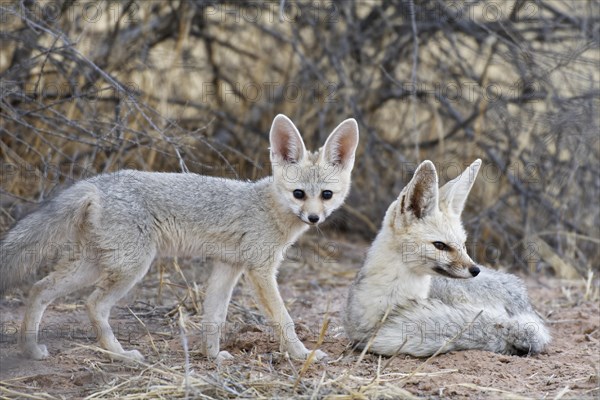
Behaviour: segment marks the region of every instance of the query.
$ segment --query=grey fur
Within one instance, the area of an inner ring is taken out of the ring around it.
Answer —
[[[347,335],[361,348],[368,346],[369,351],[384,355],[402,353],[420,357],[430,356],[435,353],[457,350],[478,349],[507,354],[535,354],[543,351],[550,341],[550,335],[542,320],[532,308],[524,284],[518,277],[478,266],[480,273],[474,278],[470,272],[475,265],[463,249],[466,237],[460,221],[461,212],[480,165],[479,160],[459,176],[437,191],[437,175],[432,163],[424,161],[411,181],[387,211],[381,230],[369,250],[366,260],[350,290],[344,322]],[[453,251],[437,251],[432,244],[435,240],[453,244]],[[451,276],[442,278],[438,273]]]
[[[531,307],[525,287],[518,277],[479,266],[482,272],[475,278],[468,280],[458,280],[442,277],[433,277],[429,298],[417,301],[411,301],[406,304],[395,307],[379,330],[369,350],[378,354],[391,355],[400,352],[419,357],[430,356],[440,349],[444,352],[474,349],[490,351],[504,354],[523,355],[540,353],[549,342],[550,336],[542,320]],[[365,338],[370,338],[374,332],[363,332]]]
[[[60,256],[60,251],[52,244],[68,242],[84,229],[87,216],[87,210],[93,202],[97,201],[97,192],[95,187],[85,182],[80,182],[77,186],[66,192],[62,193],[61,198],[56,198],[43,205],[40,209],[24,218],[0,240],[0,268],[2,275],[0,282],[0,295],[4,294],[7,289],[17,286],[50,260],[55,259]]]
[[[342,205],[349,191],[350,179],[358,137],[358,127],[354,120],[346,120],[331,133],[323,149],[313,154],[306,150],[299,132],[288,118],[280,114],[274,120],[270,135],[273,176],[254,182],[248,182],[183,173],[159,173],[127,170],[98,176],[76,183],[39,210],[21,221],[8,233],[0,245],[2,260],[3,289],[12,287],[39,266],[40,250],[49,247],[58,250],[54,271],[32,287],[21,331],[23,351],[33,359],[42,359],[49,355],[45,346],[37,344],[37,333],[42,315],[47,305],[56,298],[88,286],[96,286],[87,303],[90,320],[97,330],[99,344],[119,358],[144,359],[137,350],[125,351],[116,339],[108,322],[111,306],[130,290],[145,274],[155,256],[191,256],[216,259],[216,263],[207,285],[203,319],[202,350],[207,356],[219,359],[230,358],[231,354],[220,350],[220,328],[225,320],[232,291],[241,274],[245,272],[254,288],[258,304],[277,327],[282,350],[297,358],[304,358],[310,352],[296,336],[293,322],[277,289],[276,274],[286,248],[294,243],[309,227],[308,215],[319,216],[319,223]],[[307,195],[300,200],[293,197],[294,189],[302,189]],[[330,200],[322,200],[322,190],[331,190],[334,194]],[[317,360],[326,354],[316,350]]]

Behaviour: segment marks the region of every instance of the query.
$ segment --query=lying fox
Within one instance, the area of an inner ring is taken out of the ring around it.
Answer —
[[[407,354],[419,357],[456,350],[480,349],[506,354],[533,354],[541,352],[550,341],[550,336],[543,322],[532,308],[522,281],[516,276],[484,268],[474,263],[467,253],[465,246],[466,236],[460,217],[481,163],[477,160],[459,176],[438,189],[438,178],[434,165],[429,161],[421,162],[412,179],[388,209],[380,231],[373,243],[349,293],[345,318],[345,330],[358,347],[381,355]]]
[[[278,291],[276,276],[286,248],[295,242],[303,232],[323,221],[343,203],[350,189],[350,181],[359,135],[355,119],[345,120],[334,130],[318,152],[308,152],[297,129],[287,117],[279,114],[273,121],[270,133],[271,157],[274,175],[255,182],[232,180],[187,173],[167,173],[127,171],[101,175],[75,183],[40,209],[17,223],[0,242],[0,293],[16,285],[40,266],[39,256],[42,249],[72,245],[87,249],[95,257],[87,257],[66,250],[55,262],[54,271],[32,287],[21,329],[21,345],[26,356],[35,359],[45,359],[49,354],[46,346],[37,343],[39,325],[45,309],[56,298],[90,286],[96,287],[87,303],[89,318],[96,329],[100,345],[113,354],[112,358],[143,360],[139,350],[124,350],[109,325],[110,310],[147,272],[153,259],[158,256],[209,256],[217,261],[208,280],[204,305],[202,350],[209,357],[219,359],[232,358],[228,352],[220,350],[220,328],[225,321],[232,292],[241,274],[245,273],[254,289],[258,303],[268,318],[277,326],[281,349],[294,358],[305,358],[310,352],[296,336],[293,322]],[[207,255],[207,243],[227,250]],[[314,357],[320,359],[327,355],[318,349]],[[244,257],[243,250],[248,249],[252,256]]]

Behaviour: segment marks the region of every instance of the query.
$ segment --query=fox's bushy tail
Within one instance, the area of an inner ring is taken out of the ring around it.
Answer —
[[[82,181],[69,188],[35,212],[29,215],[20,221],[10,230],[0,242],[0,295],[9,289],[18,285],[35,272],[44,263],[58,258],[66,243],[72,241],[80,240],[87,224],[91,222],[90,217],[93,210],[98,203],[98,194],[96,186],[86,181]]]
[[[393,311],[370,340],[369,350],[375,353],[385,355],[393,355],[399,352],[419,357],[431,356],[439,350],[443,353],[451,351],[475,349],[491,351],[498,353],[521,355],[540,353],[550,341],[550,335],[542,320],[533,312],[509,316],[503,309],[487,308],[483,309],[468,305],[450,306],[436,299],[424,299]],[[369,337],[361,340],[363,347],[369,343]]]

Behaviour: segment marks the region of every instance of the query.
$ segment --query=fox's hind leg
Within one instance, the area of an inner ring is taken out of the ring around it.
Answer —
[[[96,289],[90,296],[87,303],[89,318],[96,331],[100,346],[116,355],[111,355],[111,358],[122,359],[132,358],[140,361],[144,359],[141,353],[136,350],[124,350],[114,334],[109,324],[109,317],[112,306],[129,292],[134,285],[146,274],[154,257],[154,252],[150,252],[142,259],[136,260],[136,262],[111,268],[105,271],[105,274],[99,282]]]
[[[62,268],[56,270],[43,279],[37,282],[30,291],[27,307],[21,328],[21,347],[24,354],[30,358],[38,360],[44,359],[49,355],[45,345],[38,345],[38,331],[42,316],[48,305],[57,298],[67,295],[75,291],[92,285],[99,277],[99,272],[94,266],[80,260],[77,260],[66,265]]]
[[[227,264],[215,261],[206,289],[206,294],[203,306],[202,335],[201,340],[203,353],[208,357],[215,358],[219,361],[223,359],[233,358],[227,351],[220,351],[220,340],[221,328],[226,319],[227,311],[233,290],[243,270],[238,267],[233,267]]]

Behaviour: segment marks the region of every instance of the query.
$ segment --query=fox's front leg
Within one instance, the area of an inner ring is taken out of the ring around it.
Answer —
[[[305,359],[311,353],[297,337],[294,323],[286,309],[283,301],[280,295],[277,284],[275,270],[252,269],[248,271],[248,277],[254,288],[257,300],[259,304],[268,317],[275,325],[280,342],[280,347],[281,351],[287,351],[292,358],[299,359]],[[317,350],[315,356],[317,360],[321,359],[327,356],[324,352]]]
[[[216,358],[218,362],[223,359],[228,359],[233,357],[226,351],[220,351],[220,340],[221,328],[225,322],[229,303],[234,288],[242,272],[242,268],[237,268],[221,262],[215,262],[209,279],[207,285],[204,303],[204,313],[202,323],[201,341],[202,351],[207,357]]]

